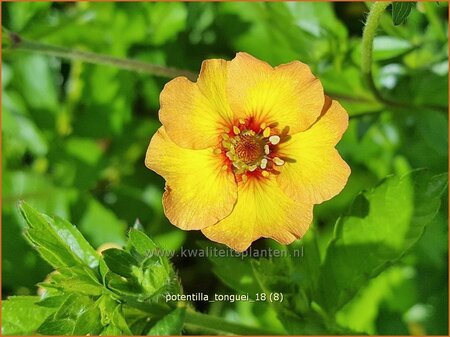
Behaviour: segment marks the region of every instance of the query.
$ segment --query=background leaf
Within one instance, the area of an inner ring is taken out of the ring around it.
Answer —
[[[334,238],[328,247],[325,259],[322,264],[320,278],[317,290],[318,301],[327,311],[334,312],[340,308],[352,298],[356,292],[372,278],[377,275],[393,262],[401,257],[421,236],[425,226],[435,217],[440,205],[440,197],[447,185],[447,175],[440,175],[429,179],[425,171],[417,171],[402,177],[390,177],[372,191],[359,195],[353,204],[349,215],[338,221],[336,225]]]

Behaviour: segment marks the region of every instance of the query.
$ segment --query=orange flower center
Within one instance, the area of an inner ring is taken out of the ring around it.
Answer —
[[[274,125],[267,126],[264,122],[257,126],[252,120],[240,120],[232,128],[229,132],[223,133],[221,147],[217,148],[217,153],[223,153],[226,155],[224,169],[232,169],[238,180],[246,181],[249,176],[260,176],[267,177],[271,174],[279,174],[275,167],[284,165],[285,160],[277,156],[278,148],[278,144],[288,139],[287,132],[279,134]]]
[[[253,164],[264,157],[264,142],[258,137],[254,135],[248,134],[247,130],[239,139],[235,147],[235,152],[238,158],[244,162],[244,163],[249,165]]]

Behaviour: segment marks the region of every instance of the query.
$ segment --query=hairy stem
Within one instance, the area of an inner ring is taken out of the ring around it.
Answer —
[[[51,56],[59,57],[65,59],[82,61],[95,64],[112,66],[118,68],[147,74],[156,76],[172,78],[179,76],[185,76],[194,81],[197,77],[197,75],[189,71],[147,63],[135,60],[114,57],[90,52],[80,51],[62,47],[31,41],[24,39],[16,33],[4,30],[3,32],[6,38],[6,43],[10,50],[35,52]]]
[[[373,41],[375,37],[378,26],[379,26],[381,17],[384,11],[392,2],[375,2],[372,6],[369,13],[363,33],[362,40],[362,50],[361,69],[364,79],[372,92],[377,99],[381,102],[390,104],[391,102],[386,101],[386,99],[381,95],[376,86],[372,75],[373,51]]]
[[[377,30],[379,26],[381,17],[385,10],[392,2],[387,1],[387,2],[382,1],[380,2],[375,2],[370,9],[370,10],[363,33],[362,40],[362,49],[361,70],[364,79],[375,98],[386,106],[392,108],[408,109],[413,111],[419,109],[430,109],[447,113],[447,108],[445,107],[434,105],[420,105],[412,103],[395,101],[387,98],[382,95],[376,86],[374,81],[372,72],[373,58],[373,43]]]
[[[3,39],[2,44],[5,46],[4,51],[15,51],[34,52],[70,60],[77,60],[95,64],[111,66],[121,69],[138,72],[161,77],[172,78],[179,76],[185,76],[191,80],[195,81],[198,75],[190,71],[157,65],[145,62],[89,52],[75,50],[28,40],[15,33],[3,28]],[[391,2],[376,2],[371,8],[363,34],[362,45],[362,60],[361,67],[363,75],[376,100],[385,105],[394,108],[405,108],[414,110],[422,108],[435,110],[447,113],[447,107],[431,105],[421,106],[403,102],[398,102],[392,101],[383,97],[375,86],[372,74],[372,61],[373,40],[383,12]],[[326,92],[329,96],[351,102],[364,102],[371,103],[371,99],[350,96],[342,96],[334,93]]]

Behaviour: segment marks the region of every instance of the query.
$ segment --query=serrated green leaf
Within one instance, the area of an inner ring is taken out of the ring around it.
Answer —
[[[113,324],[109,324],[106,328],[104,328],[100,334],[100,336],[119,336],[124,335],[123,331],[121,330]]]
[[[74,292],[86,295],[98,296],[102,293],[103,289],[102,284],[94,282],[89,277],[80,275],[74,275],[76,276],[67,277],[58,282],[56,286],[63,291],[70,293]]]
[[[75,326],[75,322],[73,320],[69,319],[65,318],[67,319],[62,319],[50,320],[45,322],[39,327],[38,332],[39,334],[44,335],[53,335],[55,336],[72,335]]]
[[[38,302],[36,304],[43,307],[54,308],[59,308],[66,300],[69,295],[70,294],[65,294],[63,295],[59,295],[46,297]]]
[[[142,287],[133,279],[125,279],[117,274],[109,273],[106,278],[106,283],[108,288],[118,295],[123,298],[129,297],[138,297],[142,296]]]
[[[146,234],[141,231],[133,228],[129,232],[129,242],[130,248],[134,248],[138,253],[144,257],[147,256],[152,256],[159,248]]]
[[[55,217],[53,224],[54,229],[60,237],[64,238],[65,242],[69,246],[71,251],[81,259],[85,262],[85,264],[91,268],[98,267],[99,255],[78,230],[77,228],[67,221],[59,217]]]
[[[177,335],[181,335],[183,327],[185,314],[186,310],[185,308],[177,308],[165,316],[161,319],[148,331],[147,335],[152,336]]]
[[[54,319],[72,318],[72,319],[77,317],[83,312],[92,306],[93,302],[88,296],[86,296],[75,294],[70,294],[67,298],[56,312],[55,311]]]
[[[414,5],[415,7],[415,2],[398,1],[394,1],[392,4],[392,17],[394,25],[399,25],[403,23],[406,20],[410,13]]]
[[[133,271],[133,267],[138,268],[138,262],[128,253],[126,251],[114,248],[106,250],[102,252],[103,257],[106,264],[111,271],[121,276],[126,277],[134,277],[135,275]]]
[[[85,265],[92,268],[98,266],[98,255],[75,227],[68,222],[58,217],[52,219],[40,213],[24,202],[22,202],[19,207],[22,214],[27,222],[28,226],[25,231],[25,235],[29,241],[35,245],[41,256],[49,262],[54,268],[68,267],[80,265]]]
[[[117,305],[112,315],[112,323],[122,331],[122,334],[127,335],[133,335],[123,315],[122,305]]]
[[[67,296],[65,300],[54,314],[48,317],[39,328],[38,331],[40,334],[51,335],[84,335],[89,334],[94,335],[98,333],[102,330],[102,326],[100,318],[100,312],[95,303],[90,297],[79,294],[72,293],[71,295]]]
[[[100,320],[100,313],[98,309],[93,306],[91,308],[86,310],[80,315],[76,321],[72,334],[80,336],[89,335],[97,335],[101,331],[103,327]]]
[[[361,194],[355,201],[351,210],[351,214],[339,220],[335,228],[335,236],[328,246],[325,259],[322,264],[319,281],[316,291],[317,302],[327,311],[333,313],[350,300],[367,282],[400,258],[420,237],[425,227],[435,217],[440,205],[440,197],[447,185],[447,174],[430,177],[425,170],[418,170],[402,177],[388,177],[381,184],[371,191]]]
[[[13,296],[2,302],[2,335],[31,335],[35,334],[40,325],[52,314],[55,312],[56,308],[52,307],[46,307],[38,305],[39,300],[39,296]]]

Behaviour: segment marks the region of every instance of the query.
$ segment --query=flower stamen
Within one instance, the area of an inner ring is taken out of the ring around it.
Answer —
[[[261,161],[260,168],[264,170],[265,169],[266,169],[268,161],[266,158],[263,158]]]
[[[276,145],[280,142],[281,138],[277,135],[272,135],[274,136],[269,137],[269,141],[272,145]]]
[[[265,123],[256,126],[252,120],[247,120],[239,119],[236,124],[230,127],[230,132],[226,134],[222,134],[222,149],[218,149],[214,153],[220,154],[225,153],[226,159],[230,161],[227,167],[231,167],[238,180],[245,183],[251,176],[269,177],[271,173],[276,174],[275,166],[280,166],[284,165],[285,161],[276,155],[277,149],[276,145],[285,141],[286,136],[282,138],[278,132],[274,123],[269,126]]]
[[[280,166],[284,165],[285,161],[278,157],[275,157],[272,159],[275,164],[275,165]]]

